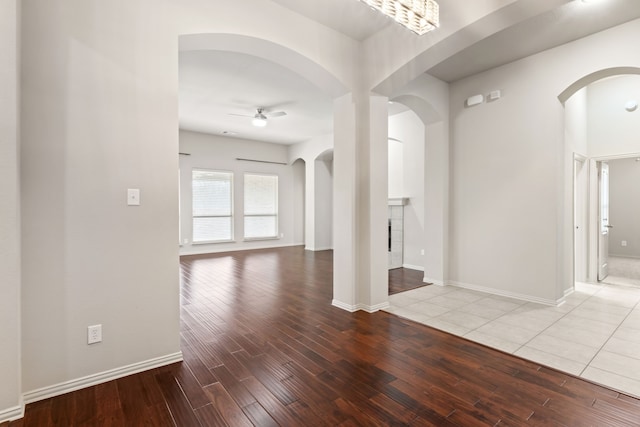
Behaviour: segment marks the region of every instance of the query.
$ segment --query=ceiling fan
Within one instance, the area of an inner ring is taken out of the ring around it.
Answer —
[[[267,125],[267,119],[272,118],[284,116],[288,113],[281,111],[269,113],[267,113],[263,107],[258,107],[256,110],[256,114],[252,115],[248,115],[228,113],[231,115],[245,117],[252,117],[252,125],[258,127],[263,127]]]

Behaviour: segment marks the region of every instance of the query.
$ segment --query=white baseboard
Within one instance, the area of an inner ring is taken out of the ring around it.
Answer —
[[[201,249],[187,249],[178,251],[180,256],[202,255],[229,252],[243,251],[254,250],[278,248],[299,246],[303,246],[305,243],[292,243],[288,244],[282,244],[264,245],[252,247],[243,246],[237,247],[226,247],[218,249],[214,249],[206,246]],[[191,248],[201,246],[199,245],[192,245]]]
[[[423,279],[423,282],[428,283],[439,286],[444,286],[446,285],[444,281],[443,280],[433,279],[425,276]]]
[[[640,259],[640,257],[638,256],[633,255],[629,255],[615,254],[609,253],[609,256],[612,257],[622,258],[635,259]]]
[[[332,305],[336,307],[347,311],[352,313],[360,310],[365,311],[369,313],[373,313],[387,308],[391,305],[387,302],[382,303],[372,306],[361,304],[352,305],[346,304],[337,300],[333,300]]]
[[[20,405],[2,410],[0,410],[0,424],[11,421],[19,419],[24,417],[24,404],[22,401]]]
[[[362,304],[359,304],[359,309],[365,311],[369,313],[374,313],[378,311],[383,310],[390,307],[390,305],[387,300],[387,302],[386,302],[371,306]]]
[[[334,306],[343,310],[350,312],[354,312],[359,310],[357,306],[358,305],[350,305],[334,299],[332,302],[332,306]]]
[[[553,300],[535,297],[530,295],[523,294],[491,288],[454,281],[450,281],[446,284],[453,286],[466,289],[473,290],[493,295],[506,297],[524,301],[536,303],[551,306],[558,306],[564,303],[565,298],[563,297],[557,300]]]
[[[331,247],[305,247],[305,250],[310,251],[316,252],[319,251],[333,250],[333,248]]]
[[[179,362],[183,360],[182,352],[175,353],[122,367],[113,369],[73,380],[42,388],[25,393],[23,397],[25,404],[31,403],[88,387],[120,378],[173,363]]]
[[[403,264],[403,266],[401,267],[408,269],[420,271],[424,271],[424,267],[412,265],[410,264]]]

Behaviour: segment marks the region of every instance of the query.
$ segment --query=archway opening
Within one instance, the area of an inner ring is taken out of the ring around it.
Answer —
[[[564,221],[572,223],[566,228],[572,231],[572,267],[573,279],[565,291],[574,289],[577,284],[584,282],[599,282],[611,280],[609,269],[613,262],[619,266],[627,264],[620,259],[640,252],[640,230],[636,231],[625,219],[633,208],[634,191],[626,187],[635,168],[625,168],[618,159],[631,158],[633,165],[640,152],[640,143],[632,136],[640,132],[640,121],[637,117],[635,104],[640,97],[640,67],[613,67],[591,73],[577,80],[558,96],[565,108],[565,154],[570,157],[565,162],[572,177],[565,179],[567,190],[573,197],[573,209]],[[609,184],[609,167],[615,165],[615,179]],[[615,276],[631,274],[615,271]]]

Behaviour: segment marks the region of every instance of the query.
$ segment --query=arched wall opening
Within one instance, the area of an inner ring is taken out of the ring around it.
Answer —
[[[407,266],[424,270],[424,282],[440,285],[446,285],[448,274],[448,233],[449,153],[448,116],[448,84],[427,75],[423,75],[390,99],[405,106],[416,115],[421,125],[419,130],[422,145],[419,159],[413,158],[413,175],[419,174],[420,184],[415,187],[421,194],[408,194],[408,198],[415,197],[414,201],[409,201],[410,206],[413,202],[420,216],[415,222],[415,228],[421,227],[419,234],[405,243]],[[391,133],[393,127],[390,123],[390,137],[397,137]],[[401,140],[407,136],[399,135]],[[418,173],[415,168],[421,169]]]
[[[327,93],[333,98],[339,97],[348,92],[346,86],[336,77],[319,64],[297,52],[285,46],[263,39],[239,34],[217,33],[208,33],[204,34],[196,34],[180,35],[179,40],[179,51],[214,50],[235,52],[250,55],[278,63],[305,78]]]
[[[314,176],[315,220],[314,229],[315,237],[314,242],[316,251],[333,249],[333,212],[334,208],[333,197],[334,180],[333,179],[333,161],[334,149],[328,149],[319,154],[314,160]]]
[[[279,245],[305,244],[310,250],[331,249],[333,245],[332,233],[333,203],[332,185],[333,163],[333,135],[319,135],[306,142],[276,148],[266,155],[279,164],[262,164],[254,163],[249,166],[259,172],[280,174],[282,198],[279,202],[289,205],[282,213],[288,217],[284,224],[280,219],[281,226],[287,228],[287,233],[280,232],[280,242],[257,242],[225,243],[212,247],[193,249],[203,251],[217,251],[249,249],[251,245],[275,246]],[[238,34],[190,34],[179,37],[179,52],[210,52],[237,53],[266,60],[282,66],[305,79],[331,99],[344,95],[348,90],[337,78],[320,65],[295,51],[270,41]],[[242,176],[242,171],[236,166],[235,157],[251,157],[252,154],[237,156],[225,148],[208,154],[209,160],[214,159],[219,162],[226,155],[228,162],[223,164],[222,169],[235,171],[235,175]],[[190,169],[198,162],[196,156],[180,157],[185,167],[181,172],[184,201],[180,204],[189,208],[188,186]],[[236,140],[233,145],[236,151],[246,146],[245,153],[258,152],[255,148],[260,142]],[[197,149],[195,139],[202,139],[203,135],[194,135],[181,131],[181,142],[184,136]],[[242,196],[238,189],[242,184],[238,178],[234,188],[235,200],[241,200]],[[208,141],[221,146],[227,141]],[[186,223],[190,218],[185,215],[181,222]],[[241,227],[240,219],[234,220]],[[321,239],[316,245],[315,237]],[[202,147],[207,141],[202,141]]]
[[[595,282],[606,280],[609,273],[610,256],[634,254],[636,249],[640,254],[635,229],[626,219],[633,209],[633,190],[625,184],[634,179],[614,179],[609,190],[609,179],[602,180],[603,169],[619,163],[618,159],[637,157],[640,152],[640,144],[631,136],[640,131],[640,123],[635,116],[635,108],[626,108],[629,101],[640,99],[640,67],[609,67],[590,73],[577,80],[558,96],[564,107],[565,143],[567,159],[564,164],[573,163],[571,179],[566,180],[566,186],[573,196],[573,208],[565,220],[572,222],[570,227],[573,251],[570,255],[573,277],[570,290],[578,282]],[[602,194],[608,199],[611,193],[611,202],[602,203]],[[628,167],[624,173],[631,173]]]

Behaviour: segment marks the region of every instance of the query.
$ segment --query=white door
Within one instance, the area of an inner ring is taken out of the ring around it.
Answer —
[[[608,164],[604,162],[600,162],[599,175],[599,235],[598,252],[599,256],[598,281],[604,280],[608,275],[608,263],[609,229],[612,227],[609,223],[609,168]]]

